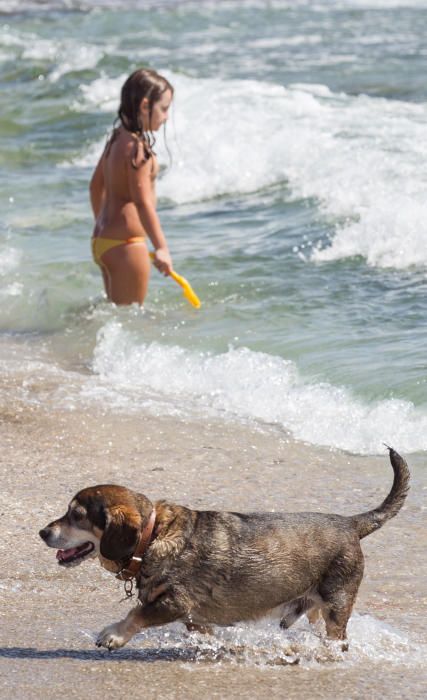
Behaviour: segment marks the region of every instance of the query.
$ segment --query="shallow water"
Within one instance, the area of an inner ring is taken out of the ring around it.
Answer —
[[[92,385],[110,404],[145,408],[147,387],[159,413],[167,405],[182,410],[177,391],[191,409],[200,405],[279,424],[299,439],[362,453],[381,453],[383,440],[394,441],[406,453],[427,448],[426,367],[426,282],[425,189],[426,97],[420,69],[427,20],[423,3],[350,0],[331,2],[168,2],[153,4],[134,2],[28,2],[1,2],[0,61],[2,132],[0,147],[3,217],[0,226],[0,333],[8,355],[10,335],[33,344],[33,356],[53,367],[82,366],[92,372]],[[103,305],[100,275],[90,258],[89,238],[92,227],[87,191],[88,180],[116,112],[120,87],[127,72],[145,62],[168,74],[177,92],[167,136],[172,162],[159,135],[159,158],[165,167],[159,186],[161,215],[178,271],[189,279],[204,303],[199,313],[189,308],[175,285],[154,274],[145,310],[114,310]]]

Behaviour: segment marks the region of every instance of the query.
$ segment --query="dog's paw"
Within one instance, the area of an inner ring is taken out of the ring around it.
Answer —
[[[104,647],[110,650],[117,649],[123,647],[129,639],[123,635],[120,623],[115,623],[108,626],[101,631],[98,636],[96,642],[96,647]]]

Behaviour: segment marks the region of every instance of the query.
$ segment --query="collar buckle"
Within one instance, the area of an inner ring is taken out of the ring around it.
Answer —
[[[138,543],[133,555],[128,559],[122,569],[116,574],[116,578],[124,582],[124,586],[126,597],[133,597],[133,582],[141,568],[143,557],[151,541],[155,524],[156,516],[155,508],[153,507],[149,520],[141,535]]]

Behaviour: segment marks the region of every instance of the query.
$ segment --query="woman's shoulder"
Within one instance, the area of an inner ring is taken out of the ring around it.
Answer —
[[[120,125],[115,129],[107,145],[107,152],[113,152],[115,158],[123,159],[134,168],[138,169],[142,166],[150,161],[155,160],[155,156],[150,147],[149,143],[136,134],[128,131]]]
[[[110,154],[115,161],[126,161],[131,162],[134,157],[136,145],[136,137],[132,134],[121,127],[116,127],[107,144],[106,151],[107,158]]]
[[[124,128],[120,126],[115,128],[112,138],[117,149],[121,151],[130,151],[135,142],[135,136],[131,133],[124,129]]]

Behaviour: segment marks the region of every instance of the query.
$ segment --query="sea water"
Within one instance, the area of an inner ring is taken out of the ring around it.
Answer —
[[[42,400],[71,408],[100,402],[119,411],[205,417],[215,414],[276,424],[297,439],[363,454],[378,454],[387,441],[406,454],[427,449],[426,345],[427,341],[427,85],[425,78],[427,2],[411,0],[260,0],[211,2],[112,0],[0,1],[0,185],[2,212],[0,227],[0,358],[3,377],[34,377],[47,387]],[[161,170],[158,186],[160,217],[169,242],[176,270],[190,281],[203,303],[199,311],[189,306],[174,283],[153,272],[145,307],[118,308],[105,301],[100,274],[89,253],[93,223],[87,185],[116,115],[121,85],[132,70],[147,65],[168,76],[176,91],[167,131],[156,138]]]

